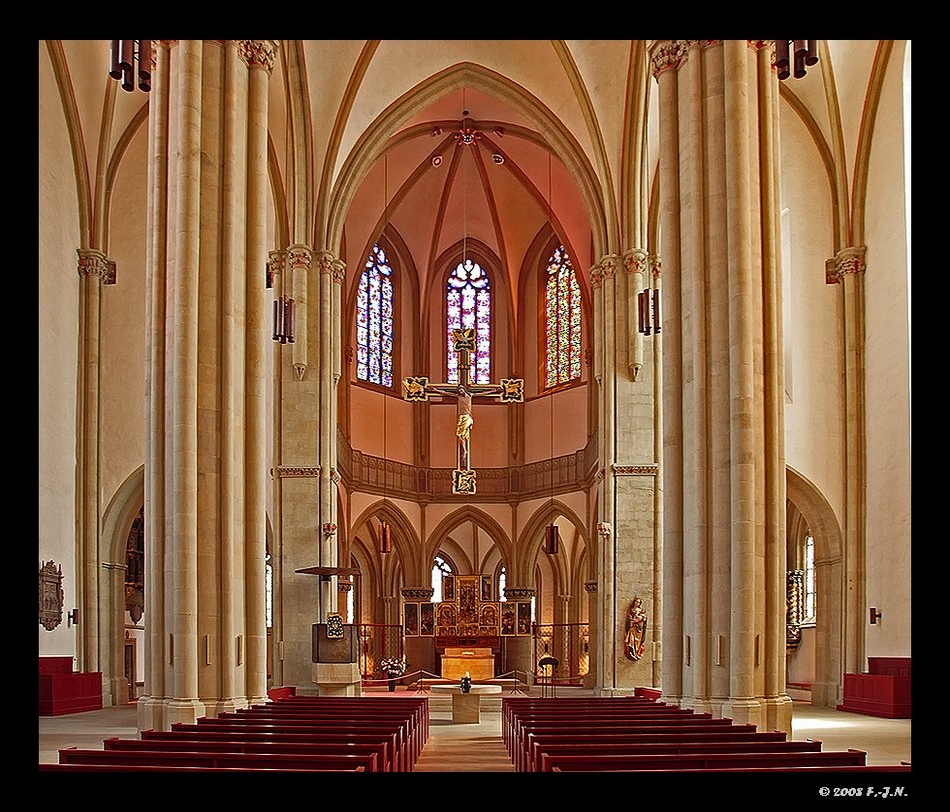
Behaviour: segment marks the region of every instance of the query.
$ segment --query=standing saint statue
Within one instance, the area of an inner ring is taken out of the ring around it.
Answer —
[[[635,661],[640,659],[644,653],[646,628],[648,618],[642,607],[643,600],[637,596],[632,602],[628,611],[626,625],[625,643],[624,648],[626,657]]]

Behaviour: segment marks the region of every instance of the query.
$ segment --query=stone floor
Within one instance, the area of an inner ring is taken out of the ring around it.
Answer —
[[[436,696],[429,694],[430,720],[429,738],[415,768],[415,772],[472,772],[513,773],[514,769],[503,745],[501,731],[501,700],[512,691],[481,697],[480,719],[477,724],[453,724],[451,696]],[[867,752],[867,764],[875,766],[911,762],[911,719],[884,719],[814,706],[809,701],[794,701],[791,739],[819,739],[824,750],[856,748]],[[64,716],[39,718],[39,762],[57,762],[59,748],[74,746],[101,749],[104,737],[138,738],[135,704]],[[381,691],[372,695],[404,696],[401,690],[393,694]],[[581,689],[568,689],[571,696],[576,691],[584,693]]]

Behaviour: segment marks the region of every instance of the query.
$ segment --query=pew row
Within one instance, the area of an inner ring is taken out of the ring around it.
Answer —
[[[827,768],[866,767],[866,751],[853,749],[842,751],[791,752],[783,753],[715,753],[652,755],[635,755],[598,753],[590,755],[541,753],[541,772],[588,771],[697,770],[768,768],[823,767]]]
[[[366,734],[381,740],[385,739],[391,742],[391,748],[395,758],[401,762],[399,771],[410,771],[415,763],[417,756],[405,738],[405,729],[403,725],[390,723],[375,723],[369,720],[355,721],[325,720],[321,723],[308,725],[296,724],[291,725],[238,723],[202,717],[195,723],[173,723],[171,727],[173,732],[191,733],[222,733],[232,738],[236,735],[254,734],[268,736],[295,734],[299,736],[311,736],[323,734],[332,734],[338,738],[349,739],[360,734]]]
[[[196,721],[196,727],[217,730],[249,730],[253,732],[280,733],[306,733],[318,731],[334,731],[338,733],[349,733],[368,732],[383,736],[393,733],[396,735],[396,750],[407,758],[410,764],[414,764],[421,752],[422,744],[419,737],[412,735],[411,729],[403,719],[352,718],[334,718],[280,719],[247,716],[238,718],[228,717],[222,715],[214,719],[203,717]],[[172,730],[181,730],[188,729],[183,724],[173,723]]]
[[[161,752],[216,753],[222,754],[247,753],[262,755],[299,755],[308,756],[341,755],[375,756],[372,771],[394,771],[387,753],[387,745],[384,741],[358,744],[344,739],[333,741],[298,743],[242,740],[238,737],[219,741],[185,737],[178,739],[125,739],[113,737],[104,740],[104,750],[144,753]]]
[[[535,772],[544,771],[543,758],[547,756],[572,755],[595,757],[602,755],[628,755],[632,756],[655,755],[659,756],[678,755],[773,753],[800,753],[821,751],[823,745],[819,740],[796,741],[790,740],[768,741],[759,740],[749,741],[698,741],[692,740],[641,742],[631,742],[602,740],[588,741],[581,737],[581,741],[533,742],[526,771]]]
[[[75,748],[62,748],[59,752],[59,763],[93,765],[100,767],[116,765],[144,766],[159,765],[174,767],[194,767],[210,769],[227,768],[236,768],[244,770],[294,769],[332,771],[353,771],[378,772],[377,754],[351,754],[321,755],[257,753],[204,753],[184,751],[164,751],[152,750],[140,751],[84,749]]]
[[[191,742],[202,742],[224,746],[231,743],[259,744],[263,745],[276,744],[305,747],[312,745],[327,745],[340,749],[352,745],[356,746],[365,745],[379,748],[381,761],[385,766],[384,771],[398,772],[411,771],[412,765],[408,752],[399,753],[396,733],[381,735],[376,733],[354,732],[339,733],[334,731],[315,731],[307,733],[285,733],[221,730],[202,729],[161,731],[152,729],[140,731],[141,740],[152,742],[172,742],[184,746]]]

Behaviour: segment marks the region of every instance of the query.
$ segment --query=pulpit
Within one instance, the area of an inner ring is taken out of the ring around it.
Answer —
[[[467,672],[473,681],[494,679],[495,660],[491,648],[467,647],[447,647],[441,658],[441,676],[445,679],[460,680]]]

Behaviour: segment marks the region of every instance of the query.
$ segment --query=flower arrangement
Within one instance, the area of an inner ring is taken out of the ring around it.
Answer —
[[[380,665],[381,670],[389,677],[395,677],[402,676],[406,670],[406,662],[405,657],[401,658],[390,657],[381,660]]]

